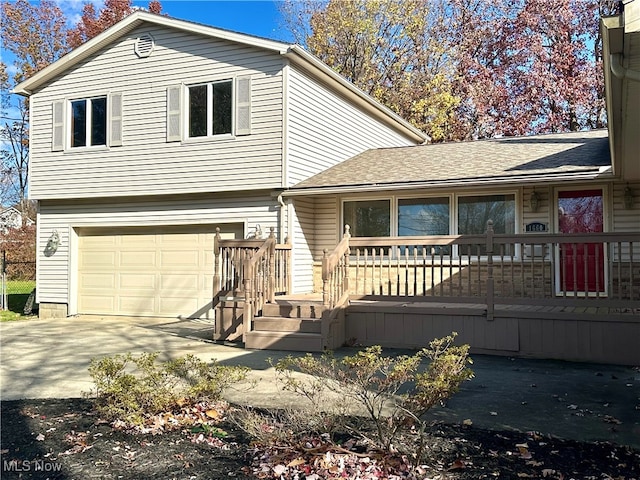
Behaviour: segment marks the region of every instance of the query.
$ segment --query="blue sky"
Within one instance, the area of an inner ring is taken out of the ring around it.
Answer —
[[[245,1],[241,0],[226,0],[222,1],[214,0],[161,0],[164,13],[176,18],[193,21],[213,26],[272,39],[293,42],[293,38],[283,26],[282,18],[278,9],[278,1],[266,0]],[[148,1],[136,0],[133,5],[147,7]]]

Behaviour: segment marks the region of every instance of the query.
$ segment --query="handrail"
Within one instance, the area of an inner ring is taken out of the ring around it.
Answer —
[[[271,263],[275,257],[275,250],[276,240],[273,227],[271,227],[271,232],[269,236],[255,253],[248,258],[244,265],[244,297],[243,320],[244,327],[243,334],[243,339],[247,333],[251,331],[253,318],[262,308],[265,303],[272,303],[275,301],[274,284],[274,277],[275,273]],[[264,258],[267,257],[267,266],[263,265]]]
[[[331,309],[335,308],[340,300],[349,290],[349,277],[348,273],[350,246],[349,248],[350,233],[350,229],[349,225],[345,225],[345,232],[342,239],[330,255],[325,248],[322,264],[323,296],[323,304]]]
[[[230,301],[242,303],[243,319],[243,335],[251,331],[253,318],[262,308],[265,302],[274,302],[276,292],[286,294],[290,292],[291,270],[290,259],[291,245],[287,243],[283,244],[277,244],[273,226],[267,239],[221,239],[219,227],[214,238],[214,283],[213,290],[214,306],[221,301]]]

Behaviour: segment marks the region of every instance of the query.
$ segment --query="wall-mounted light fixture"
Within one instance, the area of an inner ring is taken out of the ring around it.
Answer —
[[[627,185],[625,189],[624,190],[623,198],[624,208],[627,209],[632,209],[633,207],[634,199],[634,195],[632,189]]]
[[[57,250],[59,246],[60,242],[60,237],[57,230],[53,230],[48,240],[44,250],[44,256],[48,257],[52,256]]]
[[[530,208],[532,212],[537,212],[539,206],[540,200],[539,194],[534,190],[533,191],[530,196],[529,202],[530,204]]]

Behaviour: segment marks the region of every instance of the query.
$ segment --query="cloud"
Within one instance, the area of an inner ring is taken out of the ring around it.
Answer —
[[[83,8],[86,3],[92,3],[98,12],[104,5],[104,0],[56,0],[57,4],[64,14],[67,19],[67,24],[73,26],[77,24],[81,17]]]

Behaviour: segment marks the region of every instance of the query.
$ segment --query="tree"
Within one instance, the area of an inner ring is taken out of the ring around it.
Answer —
[[[65,41],[66,34],[65,17],[54,1],[42,0],[37,6],[25,0],[18,0],[14,3],[3,1],[0,6],[4,20],[0,35],[5,48],[15,56],[15,74],[10,78],[7,72],[7,66],[2,64],[2,116],[4,121],[0,127],[0,139],[2,143],[1,198],[2,205],[17,204],[24,212],[29,208],[26,199],[28,181],[29,139],[28,117],[29,105],[28,99],[21,98],[12,105],[9,95],[9,89],[12,83],[16,84],[50,64],[69,50]]]
[[[130,14],[135,10],[132,4],[132,0],[105,0],[103,8],[97,14],[94,4],[89,2],[84,4],[81,18],[74,29],[71,29],[68,34],[68,40],[69,44],[72,48],[76,48],[118,22]],[[162,9],[161,3],[156,0],[151,0],[148,6],[148,12],[159,14]]]
[[[443,137],[445,127],[460,99],[451,94],[450,77],[447,72],[446,50],[435,33],[443,14],[440,0],[429,2],[418,0],[363,0],[333,1],[324,4],[309,2],[300,4],[284,2],[282,9],[289,26],[300,43],[306,44],[310,51],[364,91],[388,106],[437,139]],[[308,20],[310,29],[303,26]]]
[[[550,132],[576,131],[581,129],[602,127],[604,123],[604,105],[599,86],[603,82],[601,68],[588,45],[596,41],[598,29],[598,5],[596,1],[573,0],[527,0],[521,2],[514,17],[506,17],[498,34],[494,36],[495,44],[488,43],[489,51],[497,60],[493,64],[477,62],[479,58],[487,58],[486,53],[471,60],[484,67],[491,65],[494,85],[501,94],[494,97],[483,95],[474,97],[479,112],[495,126],[495,132],[510,135]],[[475,83],[473,72],[467,80],[467,85]]]
[[[325,3],[309,2],[285,2],[282,10],[294,35],[317,56],[365,91],[429,134],[436,141],[576,130],[603,127],[605,123],[598,21],[600,14],[613,13],[619,4],[611,0],[520,0],[497,2],[493,0],[371,0],[331,0]]]

